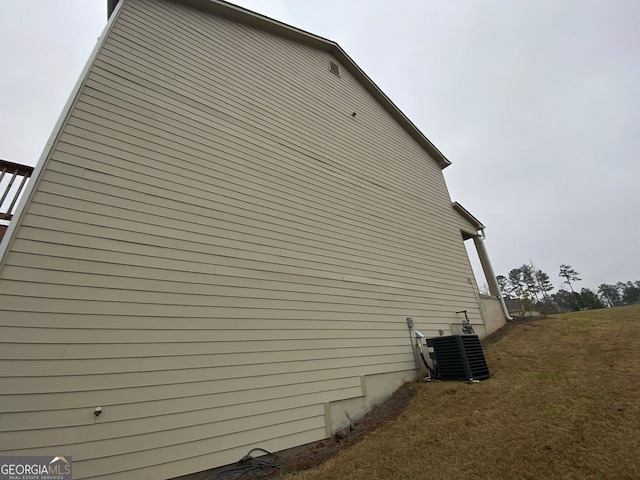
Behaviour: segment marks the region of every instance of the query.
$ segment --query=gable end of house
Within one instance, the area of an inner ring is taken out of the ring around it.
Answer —
[[[407,132],[429,155],[442,169],[452,164],[446,157],[416,126],[375,83],[336,42],[308,32],[268,17],[221,0],[182,0],[175,2],[180,4],[258,29],[329,53],[335,57],[353,76]],[[125,0],[107,0],[107,12],[109,17],[120,2]]]

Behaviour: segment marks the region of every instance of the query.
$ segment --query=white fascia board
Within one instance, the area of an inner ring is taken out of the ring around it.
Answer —
[[[11,222],[0,244],[0,268],[4,265],[6,255],[13,240],[14,235],[18,227],[22,221],[23,214],[40,180],[41,174],[58,139],[65,123],[87,78],[89,71],[106,39],[109,32],[117,16],[124,1],[122,0],[117,3],[87,61],[75,84],[73,89],[53,129],[35,166],[29,182],[28,182],[17,206]]]

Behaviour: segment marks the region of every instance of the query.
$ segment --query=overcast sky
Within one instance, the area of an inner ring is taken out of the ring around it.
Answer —
[[[324,37],[335,40],[420,129],[454,163],[444,171],[451,194],[487,226],[487,244],[497,275],[531,260],[550,275],[555,286],[559,288],[558,265],[571,264],[583,275],[579,287],[597,288],[598,284],[640,279],[640,0],[520,0],[408,0],[235,0],[237,4]],[[31,165],[36,163],[56,121],[106,22],[106,0],[0,0],[0,158]]]

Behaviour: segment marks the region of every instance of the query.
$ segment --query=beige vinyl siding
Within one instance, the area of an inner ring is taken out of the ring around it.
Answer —
[[[461,233],[468,235],[474,236],[478,234],[478,230],[474,224],[473,224],[466,218],[452,207],[451,210],[453,213],[453,218],[455,223],[458,227]]]
[[[167,1],[127,0],[95,61],[39,179],[0,271],[0,448],[4,454],[48,454],[54,450],[74,457],[74,478],[168,478],[236,461],[255,445],[275,451],[325,438],[325,403],[362,397],[362,376],[392,374],[402,378],[415,369],[405,319],[409,315],[427,336],[458,322],[455,310],[467,309],[474,324],[481,321],[473,289],[467,280],[473,277],[440,167],[343,67],[339,78],[329,72],[330,54]],[[100,405],[104,414],[96,418],[92,411]]]

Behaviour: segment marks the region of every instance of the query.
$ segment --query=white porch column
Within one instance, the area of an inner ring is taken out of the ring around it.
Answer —
[[[509,314],[496,279],[496,276],[493,270],[484,242],[483,234],[473,235],[474,244],[475,244],[478,255],[491,295],[498,298],[501,304],[504,313],[507,320],[512,320]]]

